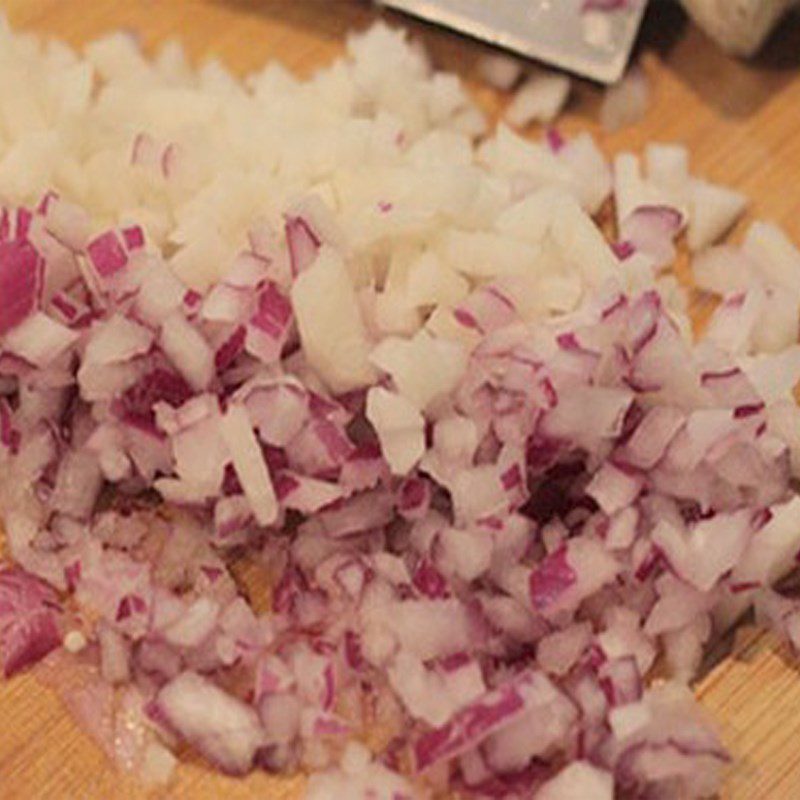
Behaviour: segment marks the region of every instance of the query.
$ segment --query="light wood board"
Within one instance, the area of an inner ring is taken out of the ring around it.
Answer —
[[[800,22],[789,22],[754,66],[726,59],[668,3],[655,3],[658,8],[645,29],[643,61],[652,85],[652,100],[644,122],[612,136],[597,131],[598,91],[581,86],[563,125],[565,132],[588,128],[596,132],[608,153],[625,148],[640,149],[648,140],[679,141],[690,147],[696,173],[741,189],[754,199],[750,216],[766,218],[782,223],[796,241],[800,241]],[[179,36],[195,59],[214,55],[242,74],[275,57],[302,75],[340,54],[347,30],[366,25],[376,15],[367,3],[354,0],[265,0],[258,2],[159,0],[0,0],[0,6],[17,28],[59,36],[76,45],[120,26],[137,32],[148,49],[168,37]],[[716,715],[735,758],[723,796],[732,800],[789,800],[800,797],[800,674],[788,656],[770,637],[749,632],[729,656],[697,688],[704,705]],[[133,781],[115,772],[98,748],[78,730],[54,695],[26,675],[0,685],[0,799],[5,800],[88,800],[147,796]],[[240,781],[213,774],[197,760],[180,766],[175,784],[159,795],[174,798],[225,798],[229,800],[287,800],[301,796],[302,779],[274,779],[259,773]],[[473,85],[474,65],[482,46],[417,24],[409,26],[431,46],[436,62],[465,76],[487,108],[496,112],[499,102],[490,90]]]

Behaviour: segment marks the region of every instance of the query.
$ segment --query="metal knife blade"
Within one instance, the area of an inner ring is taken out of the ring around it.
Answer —
[[[586,0],[377,0],[382,4],[434,23],[446,26],[504,48],[604,83],[614,83],[623,74],[645,10],[646,0],[635,0],[616,10],[602,11],[584,10]]]

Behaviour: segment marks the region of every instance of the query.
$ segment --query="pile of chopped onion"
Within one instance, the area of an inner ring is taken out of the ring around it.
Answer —
[[[589,135],[529,142],[502,127],[488,137],[455,76],[438,73],[401,34],[379,26],[349,41],[347,56],[303,84],[273,64],[241,85],[213,61],[195,73],[172,43],[151,63],[122,34],[90,45],[86,57],[0,29],[0,80],[25,73],[33,91],[0,105],[0,282],[0,506],[12,565],[0,569],[0,650],[6,675],[76,650],[75,667],[99,674],[93,695],[127,721],[109,747],[118,762],[156,783],[169,777],[177,745],[186,743],[225,773],[311,771],[308,797],[424,798],[451,789],[473,797],[703,797],[716,791],[729,757],[688,687],[709,645],[751,607],[800,647],[800,604],[778,589],[800,552],[799,500],[790,487],[800,468],[800,427],[792,390],[799,377],[800,253],[776,226],[756,222],[740,246],[718,243],[745,207],[740,195],[690,175],[686,150],[662,144],[606,162]],[[668,271],[685,239],[694,253],[696,283],[721,300],[702,337],[692,338],[684,292]],[[230,569],[246,557],[270,603],[248,596]],[[608,243],[593,218],[613,197],[617,238]]]

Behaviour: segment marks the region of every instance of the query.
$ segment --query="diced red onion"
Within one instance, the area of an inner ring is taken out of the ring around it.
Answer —
[[[5,335],[29,316],[36,309],[43,279],[44,265],[39,255],[30,242],[22,237],[11,241],[0,241],[0,335]]]
[[[8,677],[35,663],[61,644],[61,637],[58,620],[59,603],[55,592],[42,581],[18,568],[0,569],[0,645],[4,674]]]
[[[95,269],[101,278],[109,278],[119,271],[125,268],[128,262],[128,256],[125,248],[114,231],[108,231],[90,242],[87,246],[87,253]]]
[[[296,276],[303,272],[315,259],[321,243],[318,237],[306,220],[300,217],[288,217],[285,224],[285,233],[290,255],[292,274]]]
[[[309,129],[341,123],[336,92],[346,80],[346,136],[290,159],[271,139],[268,195],[224,159],[249,160],[247,141],[203,164],[203,137],[162,142],[143,129],[135,138],[128,171],[140,210],[123,209],[103,188],[104,217],[122,220],[120,227],[97,231],[91,216],[49,191],[35,207],[0,210],[0,503],[10,554],[23,569],[0,570],[0,646],[8,675],[31,664],[61,643],[59,591],[74,595],[80,614],[64,645],[106,681],[90,684],[82,706],[96,729],[118,694],[126,720],[146,711],[165,743],[184,740],[227,772],[324,768],[311,787],[314,797],[413,796],[399,771],[410,754],[436,792],[553,797],[714,793],[726,755],[686,689],[711,639],[751,606],[796,647],[800,639],[798,603],[774,589],[800,552],[793,478],[800,474],[800,416],[790,396],[799,375],[797,251],[774,226],[755,224],[740,249],[703,253],[695,261],[695,282],[723,298],[702,338],[693,343],[681,293],[658,270],[675,260],[675,239],[686,224],[690,248],[714,242],[741,210],[741,197],[690,177],[683,149],[648,149],[646,177],[632,153],[616,157],[613,182],[620,240],[612,252],[592,221],[613,188],[609,168],[588,134],[534,145],[504,130],[474,151],[475,114],[464,104],[459,86],[383,31],[352,40],[346,68],[320,78],[326,104]],[[115,100],[118,46],[127,81],[167,81],[176,114],[205,117],[208,91],[222,120],[231,88],[243,114],[251,101],[218,66],[204,69],[188,98],[178,90],[184,71],[169,52],[150,71],[129,44],[111,41],[94,54],[107,90],[90,103]],[[113,733],[127,760],[153,761],[152,774],[170,772],[170,757],[148,729],[143,742],[117,718]],[[428,94],[424,104],[394,107],[362,49]],[[635,72],[605,105],[614,125],[641,113],[644,75]],[[286,77],[269,71],[252,79],[258,104],[280,88],[284,121],[296,122]],[[347,739],[374,730],[387,732],[379,763]],[[269,591],[268,613],[244,594],[253,579]],[[489,72],[495,83],[516,81],[516,70],[497,62]],[[407,168],[425,176],[425,191],[407,193]],[[516,111],[529,116],[537,100],[529,85]],[[656,659],[673,680],[658,687],[652,680]],[[301,199],[281,209],[287,178]],[[358,165],[359,179],[338,170],[341,159]],[[587,2],[587,12],[629,4]],[[89,159],[87,191],[100,163]],[[153,228],[127,224],[145,214]]]
[[[415,769],[422,772],[441,760],[453,758],[478,745],[494,732],[511,723],[526,709],[523,688],[531,676],[525,673],[474,701],[453,716],[448,723],[421,736],[414,744]]]
[[[621,222],[620,238],[633,247],[635,251],[641,252],[651,257],[655,267],[662,267],[672,262],[675,256],[673,241],[682,227],[683,221],[682,215],[675,209],[668,206],[639,206]]]

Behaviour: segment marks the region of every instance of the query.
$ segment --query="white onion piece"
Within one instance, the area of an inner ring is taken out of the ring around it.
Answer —
[[[767,293],[760,323],[754,328],[752,342],[753,351],[758,352],[776,354],[796,344],[798,327],[800,326],[800,301],[790,292],[784,292],[777,290],[773,290]]]
[[[92,330],[92,335],[87,345],[84,357],[83,367],[98,365],[104,365],[127,361],[148,352],[153,342],[153,335],[149,330],[120,315],[116,315]]]
[[[202,390],[208,387],[214,375],[214,358],[211,349],[201,334],[185,318],[182,313],[173,313],[162,324],[159,341],[165,353],[175,367],[195,390]]]
[[[710,620],[706,613],[714,601],[705,593],[699,592],[668,574],[658,580],[660,597],[647,621],[645,629],[648,635],[660,634],[665,645],[667,660],[671,676],[679,680],[689,681],[700,665],[697,656],[702,654],[702,647],[711,632]]]
[[[736,292],[725,297],[712,316],[704,336],[732,353],[743,354],[750,350],[755,328],[764,312],[766,303],[766,295],[760,284],[753,284],[744,292]]]
[[[590,797],[594,800],[613,800],[614,794],[614,782],[613,777],[610,773],[600,769],[585,761],[576,761],[566,767],[553,778],[544,784],[538,791],[536,796],[538,800],[577,800]]]
[[[242,405],[231,405],[220,420],[220,429],[222,437],[230,452],[233,464],[256,519],[261,525],[270,525],[277,519],[278,505],[271,479],[258,442],[253,432],[247,411]]]
[[[210,322],[229,323],[238,322],[244,319],[249,310],[252,303],[252,298],[249,293],[225,284],[219,284],[211,289],[204,299],[200,312],[202,318]]]
[[[4,336],[4,349],[34,366],[43,368],[48,366],[73,345],[78,340],[78,334],[62,325],[41,312],[36,312]]]
[[[370,384],[374,377],[374,372],[368,361],[369,345],[354,289],[344,264],[338,254],[330,248],[323,248],[313,264],[298,277],[293,285],[291,296],[305,356],[309,364],[335,392],[344,392]]]
[[[764,587],[772,586],[794,568],[796,555],[800,547],[800,532],[795,522],[795,515],[800,507],[800,500],[795,496],[786,503],[770,507],[770,519],[756,534],[731,574],[728,585],[730,595],[714,614],[724,627],[730,626],[752,601],[754,594]]]
[[[755,264],[740,248],[726,244],[715,246],[696,254],[692,261],[692,274],[697,287],[706,291],[721,295],[731,292],[744,292],[757,280]]]
[[[562,631],[557,631],[542,638],[537,644],[537,661],[542,668],[550,674],[558,676],[567,674],[589,644],[592,636],[591,626],[587,623],[578,623]]]
[[[490,86],[501,91],[509,91],[520,77],[522,73],[522,64],[518,59],[499,53],[492,53],[484,56],[480,59],[477,66],[479,74]]]
[[[264,734],[255,712],[244,703],[223,691],[207,679],[193,672],[184,672],[164,686],[156,697],[157,706],[171,727],[201,752],[205,757],[229,774],[243,774],[250,769],[256,750],[260,745]]]
[[[404,340],[387,337],[370,353],[370,360],[377,367],[390,375],[399,393],[423,412],[434,403],[450,394],[457,387],[466,367],[467,355],[458,343],[434,338],[423,329],[411,340]]]
[[[689,170],[689,153],[686,147],[677,144],[649,143],[645,148],[645,159],[647,178],[658,186],[675,194],[675,200],[680,202],[687,189],[690,177]]]
[[[744,251],[755,263],[759,272],[767,285],[784,288],[791,291],[795,297],[800,296],[800,251],[780,228],[771,223],[756,222],[749,228],[742,246]]]
[[[423,455],[425,447],[424,438],[424,419],[415,406],[401,396],[379,387],[370,389],[367,398],[367,418],[377,431],[383,453],[393,473],[397,475],[407,474]]]
[[[284,447],[300,433],[309,418],[309,405],[307,391],[300,382],[287,377],[278,381],[252,382],[242,387],[239,394],[247,409],[251,420],[258,430],[260,438],[266,443],[278,447]]]
[[[198,646],[209,636],[216,626],[219,610],[218,604],[207,598],[200,598],[184,609],[180,617],[161,631],[166,641],[175,646],[187,648]]]
[[[594,476],[587,488],[587,492],[598,504],[606,514],[611,515],[632,505],[644,485],[644,479],[639,475],[627,473],[610,463],[606,463]]]
[[[594,216],[599,211],[612,190],[612,174],[607,162],[592,136],[584,132],[568,139],[558,152],[558,159],[568,166],[573,177],[573,190],[583,209]]]
[[[284,472],[281,476],[277,491],[281,502],[285,507],[294,509],[308,515],[318,511],[345,497],[346,492],[335,484],[306,477],[288,472]]]
[[[441,563],[450,571],[465,581],[473,581],[489,570],[494,549],[491,537],[486,536],[485,531],[461,530],[454,528],[447,528],[440,533],[439,543]]]
[[[364,610],[368,627],[389,632],[402,649],[422,660],[437,658],[468,650],[470,641],[474,634],[474,626],[462,605],[454,599],[418,600],[402,602],[393,602],[373,610]]]
[[[716,243],[733,225],[746,207],[746,198],[741,193],[700,180],[694,179],[689,183],[689,223],[687,240],[691,251],[697,251]]]
[[[740,359],[740,366],[747,377],[763,400],[768,403],[772,403],[792,399],[792,391],[800,379],[800,345],[795,344],[776,354],[761,354]]]
[[[648,411],[626,444],[617,451],[618,458],[624,463],[636,468],[649,469],[654,467],[664,456],[670,443],[685,423],[685,416],[679,409],[668,406],[656,406]]]
[[[653,541],[662,549],[670,563],[680,576],[702,591],[709,591],[721,576],[734,567],[748,546],[753,528],[752,513],[747,511],[728,514],[719,514],[707,520],[701,520],[688,531],[680,531],[666,522],[660,523],[653,533]]]
[[[177,759],[169,749],[157,742],[150,742],[145,750],[139,774],[146,787],[162,787],[168,784],[174,773],[177,763]]]
[[[522,128],[535,121],[548,123],[553,121],[562,111],[567,101],[571,86],[570,78],[565,75],[547,72],[537,72],[526,80],[515,93],[505,112],[505,120],[514,127]]]
[[[160,428],[170,433],[175,472],[185,484],[197,487],[201,499],[218,493],[223,480],[225,464],[230,457],[222,432],[217,400],[212,395],[200,395],[187,402],[176,412],[166,404],[156,407],[156,418]]]
[[[102,477],[99,463],[94,455],[84,450],[77,450],[67,453],[60,465],[58,472],[51,502],[54,509],[77,519],[88,519],[91,515],[98,495],[102,486]]]
[[[613,172],[614,194],[617,226],[619,230],[624,220],[638,207],[648,205],[651,201],[647,185],[642,176],[638,157],[631,153],[625,152],[616,155],[613,160]]]
[[[145,322],[151,325],[159,325],[181,307],[187,289],[168,268],[154,265],[147,272],[141,283],[136,299],[136,308],[138,313]]]
[[[505,238],[489,232],[470,232],[453,230],[446,234],[442,247],[444,258],[448,266],[470,279],[475,280],[518,274],[533,269],[537,259],[537,250],[524,242]]]

